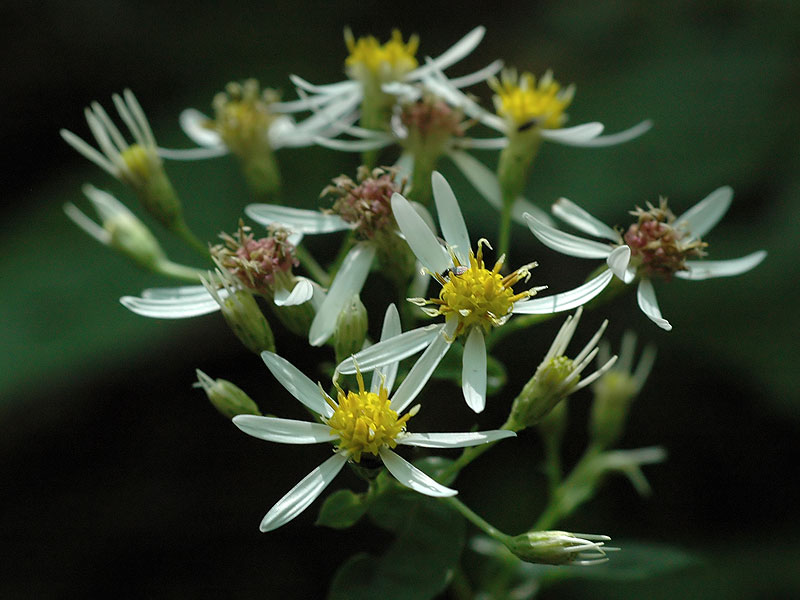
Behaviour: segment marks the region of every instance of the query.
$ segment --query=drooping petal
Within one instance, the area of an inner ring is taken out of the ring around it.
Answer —
[[[379,453],[384,464],[391,474],[403,485],[413,490],[426,495],[436,497],[447,497],[456,495],[457,491],[440,484],[391,450],[384,446],[380,448]]]
[[[469,265],[470,242],[469,236],[465,222],[457,201],[452,189],[446,180],[437,170],[432,173],[432,188],[441,230],[446,241],[451,248],[462,265]]]
[[[417,361],[396,391],[391,401],[391,408],[400,414],[416,397],[422,389],[450,347],[457,324],[457,320],[453,320],[440,328],[440,332]]]
[[[370,371],[378,367],[399,361],[418,352],[429,346],[434,339],[441,331],[443,326],[439,324],[431,325],[414,329],[373,345],[344,360],[337,366],[337,370],[344,374],[352,374],[356,372],[355,363],[362,372]]]
[[[311,472],[276,503],[263,519],[260,525],[260,531],[265,532],[274,530],[295,518],[315,500],[333,480],[347,461],[347,455],[337,453]]]
[[[310,444],[334,441],[338,435],[327,425],[290,419],[252,415],[238,415],[233,418],[233,423],[242,431],[254,437],[267,441],[289,444]]]
[[[277,306],[291,306],[303,304],[313,297],[314,290],[313,283],[309,280],[302,277],[298,277],[294,287],[290,292],[287,288],[276,287],[274,291],[274,301]]]
[[[537,219],[533,215],[526,213],[524,216],[532,233],[544,244],[552,249],[565,254],[581,258],[607,258],[612,249],[609,245],[591,240],[586,239],[564,232],[549,226]]]
[[[711,278],[733,276],[744,273],[754,268],[763,261],[766,256],[766,251],[761,250],[740,258],[727,260],[715,261],[688,261],[685,263],[688,270],[675,272],[675,276],[682,279],[691,280],[701,280]]]
[[[380,149],[390,145],[394,143],[394,138],[390,136],[377,135],[372,139],[348,140],[343,140],[328,138],[317,136],[313,138],[315,143],[321,146],[340,151],[353,152],[359,152]]]
[[[485,408],[486,396],[486,373],[487,363],[485,340],[480,327],[473,327],[466,340],[462,360],[462,390],[466,403],[474,412],[479,413]]]
[[[347,80],[331,84],[315,85],[294,74],[290,74],[289,78],[295,86],[313,94],[321,94],[327,96],[334,96],[358,90],[362,87],[359,82],[351,80]]]
[[[630,248],[626,245],[621,245],[613,250],[606,259],[607,264],[610,270],[621,280],[626,283],[631,283],[633,272],[628,269],[631,253]]]
[[[381,385],[390,393],[393,387],[398,368],[398,360],[378,368],[374,371],[371,382],[371,391],[377,394]],[[402,333],[400,317],[396,305],[390,304],[385,313],[381,334],[380,341],[385,341],[400,335]]]
[[[552,207],[552,211],[556,216],[584,233],[597,237],[601,237],[616,243],[620,242],[620,235],[612,228],[597,219],[580,207],[566,198],[561,197]]]
[[[575,140],[568,144],[570,145],[590,148],[605,147],[621,144],[636,138],[642,135],[651,129],[653,121],[645,120],[630,128],[617,133],[608,135],[595,137],[583,140]]]
[[[215,147],[224,146],[221,136],[216,131],[204,125],[212,120],[207,116],[193,108],[183,110],[179,117],[179,123],[185,134],[193,141],[199,145],[205,147]]]
[[[559,129],[542,129],[540,132],[541,136],[546,140],[566,145],[580,146],[595,138],[601,134],[604,128],[603,124],[598,122],[591,122],[585,124]]]
[[[430,59],[428,64],[421,66],[407,74],[405,78],[408,81],[417,80],[434,70],[443,70],[470,54],[477,46],[485,35],[485,27],[478,26],[471,31],[447,50],[435,59]]]
[[[185,299],[192,298],[197,299],[209,296],[208,290],[202,285],[194,286],[182,286],[162,288],[150,288],[146,289],[141,292],[141,297],[151,299]]]
[[[188,318],[208,314],[220,310],[220,304],[205,290],[205,296],[189,296],[170,298],[155,298],[124,296],[120,298],[121,304],[136,314],[150,318],[177,319]],[[219,290],[220,298],[227,295],[226,290]]]
[[[309,332],[309,343],[314,346],[321,345],[333,334],[338,316],[347,301],[355,294],[360,293],[366,279],[375,256],[376,250],[373,244],[365,242],[359,242],[349,251],[334,279],[323,303],[313,320]]]
[[[513,314],[549,314],[573,309],[583,305],[602,292],[614,276],[611,270],[607,270],[588,282],[570,291],[554,295],[515,303],[513,309]]]
[[[440,273],[452,266],[452,262],[444,249],[437,240],[433,233],[416,211],[402,195],[394,193],[391,201],[393,213],[399,227],[411,249],[423,265],[431,272]]]
[[[734,192],[730,186],[721,186],[676,219],[675,227],[680,228],[687,232],[690,240],[700,238],[713,228],[725,214],[730,206]]]
[[[493,430],[491,431],[440,433],[404,433],[396,438],[397,444],[431,448],[455,448],[480,445],[516,436],[514,432],[506,430]]]
[[[282,225],[295,232],[307,234],[320,234],[350,229],[351,225],[344,221],[340,216],[333,214],[327,214],[317,211],[267,204],[250,204],[244,208],[247,216],[265,227],[272,225]]]
[[[648,279],[642,279],[639,283],[637,291],[637,301],[640,308],[645,314],[649,318],[660,327],[668,331],[672,329],[671,325],[667,320],[662,317],[657,301],[655,291],[651,281]]]
[[[290,394],[315,413],[328,417],[332,416],[333,410],[324,399],[320,387],[285,359],[272,352],[264,351],[261,356],[269,370]]]
[[[501,70],[503,66],[503,61],[499,59],[494,61],[485,67],[479,70],[469,74],[455,78],[450,78],[449,81],[452,86],[458,88],[464,88],[478,83],[482,83]]]

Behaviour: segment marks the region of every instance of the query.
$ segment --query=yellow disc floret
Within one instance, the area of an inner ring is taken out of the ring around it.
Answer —
[[[557,81],[553,80],[551,71],[547,71],[537,84],[535,77],[530,73],[523,73],[520,77],[514,70],[507,70],[502,73],[501,79],[492,78],[488,83],[496,93],[494,100],[496,111],[498,115],[509,120],[517,127],[532,125],[550,129],[561,127],[566,120],[565,110],[571,102],[574,95],[574,85],[562,90]]]
[[[242,83],[232,82],[226,86],[226,91],[218,93],[214,98],[213,105],[216,118],[205,125],[209,128],[216,131],[231,150],[240,156],[246,157],[262,150],[269,149],[268,131],[275,118],[269,106],[278,100],[278,95],[274,90],[267,88],[262,90],[257,80],[249,79]]]
[[[350,53],[346,59],[345,64],[348,75],[354,79],[362,80],[368,77],[377,79],[384,82],[400,80],[408,73],[417,67],[418,63],[415,57],[419,41],[417,35],[412,35],[407,43],[403,42],[402,35],[398,30],[393,30],[391,39],[382,46],[374,36],[362,37],[355,41],[350,29],[345,29],[345,40]]]
[[[357,393],[351,391],[345,392],[337,386],[338,390],[337,403],[328,398],[328,402],[335,412],[326,422],[339,437],[337,450],[348,454],[354,461],[359,462],[362,453],[369,453],[377,456],[380,448],[384,446],[394,448],[397,444],[394,438],[405,429],[406,422],[414,414],[413,410],[398,418],[397,412],[391,409],[387,391],[382,385],[377,393],[366,391],[361,373],[356,372],[359,389]]]

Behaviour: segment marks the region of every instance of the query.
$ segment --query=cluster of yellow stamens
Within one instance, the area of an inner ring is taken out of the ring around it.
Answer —
[[[375,77],[384,82],[400,80],[403,76],[417,67],[418,63],[415,57],[419,42],[417,35],[412,35],[407,43],[403,42],[402,35],[399,30],[393,30],[391,39],[382,46],[374,36],[361,37],[356,41],[350,29],[345,29],[345,42],[350,53],[345,62],[345,66],[349,76],[354,79],[362,80],[366,77]]]
[[[574,97],[574,85],[562,90],[558,82],[553,80],[552,73],[549,69],[537,84],[536,79],[531,73],[524,73],[520,76],[513,70],[504,70],[500,80],[493,78],[489,80],[489,85],[495,92],[494,101],[497,114],[511,121],[518,129],[535,126],[552,129],[561,127],[567,119],[564,112]]]
[[[470,250],[469,265],[461,265],[453,253],[454,268],[444,273],[431,275],[443,286],[437,298],[411,300],[421,306],[433,304],[437,308],[423,308],[431,316],[444,315],[446,320],[455,319],[459,322],[455,332],[456,337],[474,326],[481,326],[486,334],[494,326],[502,325],[511,315],[514,303],[534,295],[540,288],[535,288],[515,294],[512,287],[521,280],[527,281],[531,275],[529,271],[536,263],[527,264],[508,275],[503,276],[500,272],[503,266],[505,257],[501,256],[491,270],[487,269],[483,259],[483,245],[490,246],[484,238],[478,242],[477,254]]]
[[[345,392],[337,386],[338,393],[336,402],[326,396],[326,401],[334,410],[334,414],[325,421],[332,428],[339,438],[337,450],[346,453],[356,462],[360,461],[362,453],[369,453],[377,456],[380,448],[384,446],[394,448],[397,444],[394,438],[404,430],[408,419],[417,412],[413,409],[401,417],[391,408],[387,390],[381,385],[377,394],[366,390],[361,372],[357,371],[356,375],[359,389],[357,393],[351,391]]]
[[[227,85],[225,92],[218,93],[213,100],[215,119],[206,123],[207,127],[218,132],[227,146],[235,153],[241,156],[247,156],[261,149],[267,141],[267,132],[275,117],[268,107],[279,99],[276,92],[268,88],[262,91],[257,80],[249,79],[240,84],[233,81]]]

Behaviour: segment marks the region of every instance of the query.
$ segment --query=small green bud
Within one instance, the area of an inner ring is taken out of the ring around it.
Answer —
[[[341,361],[362,349],[367,333],[368,318],[366,308],[361,301],[359,295],[355,293],[346,304],[338,316],[334,333],[334,346],[337,363]]]
[[[254,353],[259,354],[266,350],[271,352],[275,351],[274,337],[269,324],[251,293],[241,290],[236,290],[221,302],[221,311],[226,321],[236,335],[245,346]]]
[[[213,379],[198,369],[196,372],[198,379],[196,386],[202,387],[211,402],[224,417],[231,418],[241,414],[262,415],[256,404],[248,395],[232,382],[221,379]]]
[[[571,565],[586,566],[607,562],[606,552],[613,548],[603,548],[605,542],[610,540],[609,536],[599,535],[575,534],[563,531],[532,531],[510,538],[505,544],[512,553],[525,562],[552,565]]]
[[[512,405],[511,420],[522,428],[536,425],[550,413],[556,405],[570,393],[578,380],[578,376],[572,377],[574,366],[573,361],[565,356],[558,356],[542,362],[537,369],[534,375],[526,384]]]

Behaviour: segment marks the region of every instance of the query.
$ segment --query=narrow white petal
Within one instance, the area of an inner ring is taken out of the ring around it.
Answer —
[[[288,419],[251,415],[238,415],[233,418],[233,423],[242,431],[254,437],[267,441],[289,444],[310,444],[334,441],[338,435],[327,425],[317,423]]]
[[[359,242],[349,251],[334,279],[323,303],[312,322],[309,332],[309,343],[314,346],[321,345],[333,334],[338,316],[347,301],[355,294],[360,293],[368,274],[374,258],[376,250],[373,244],[366,242]]]
[[[663,318],[659,309],[654,288],[650,279],[642,279],[639,283],[637,291],[637,299],[639,307],[645,314],[649,318],[660,327],[668,331],[672,329],[671,325],[667,320]]]
[[[485,81],[502,69],[503,65],[503,61],[499,59],[494,61],[485,67],[479,70],[469,74],[455,78],[451,78],[449,81],[451,85],[457,88],[464,88]]]
[[[432,187],[441,229],[445,239],[462,265],[468,265],[470,246],[469,236],[465,222],[457,201],[452,189],[446,180],[437,170],[432,173]]]
[[[627,245],[621,245],[613,250],[606,259],[607,264],[610,270],[621,280],[626,283],[629,283],[629,277],[631,273],[628,269],[631,254],[630,249]]]
[[[277,306],[291,306],[303,304],[312,298],[314,292],[313,283],[309,280],[299,276],[291,292],[285,288],[277,287],[274,294],[274,301]]]
[[[440,332],[417,361],[396,391],[391,401],[391,408],[400,414],[416,397],[424,386],[452,344],[452,338],[458,322],[453,320],[440,329]]]
[[[601,237],[616,243],[620,242],[620,235],[612,228],[606,225],[594,217],[586,211],[566,198],[560,198],[552,207],[553,214],[582,232],[597,237]]]
[[[64,140],[78,152],[104,170],[115,178],[119,176],[119,170],[107,157],[73,133],[65,129],[61,129],[60,134]]]
[[[646,120],[626,130],[613,134],[595,137],[583,140],[575,140],[568,145],[591,148],[600,147],[606,147],[621,144],[636,138],[650,130],[652,126],[652,121]]]
[[[360,83],[352,80],[348,80],[331,84],[316,85],[311,83],[296,75],[292,74],[289,77],[293,84],[299,88],[311,93],[329,96],[342,94],[360,89]]]
[[[207,291],[205,298],[197,297],[175,298],[171,299],[163,298],[142,298],[131,296],[122,296],[119,301],[127,308],[138,315],[152,318],[171,319],[180,319],[204,315],[220,310],[220,305]]]
[[[497,150],[505,148],[509,143],[508,137],[498,137],[496,138],[464,138],[458,141],[459,147],[482,150]]]
[[[394,165],[394,168],[397,169],[400,178],[410,178],[414,167],[414,157],[412,153],[408,152],[403,152]]]
[[[104,245],[109,245],[111,241],[111,234],[106,230],[88,217],[72,203],[66,203],[63,208],[64,212],[71,220],[88,234]]]
[[[482,26],[478,26],[472,30],[460,40],[439,56],[431,61],[427,64],[416,69],[407,74],[406,80],[417,80],[433,70],[443,70],[459,61],[473,51],[484,37],[486,29]]]
[[[196,109],[191,108],[183,110],[179,117],[179,123],[183,131],[189,138],[200,146],[209,147],[216,147],[224,145],[221,137],[216,131],[205,126],[205,124],[211,122],[210,118]]]
[[[613,249],[607,244],[586,239],[561,231],[550,226],[537,219],[533,215],[526,213],[524,216],[531,231],[541,242],[552,249],[568,255],[583,258],[607,258]]]
[[[263,519],[260,525],[260,531],[265,532],[274,530],[295,518],[315,500],[333,480],[347,461],[347,456],[342,454],[335,454],[310,473],[293,488],[280,500],[276,503]]]
[[[420,493],[430,496],[439,497],[447,497],[456,495],[457,491],[440,484],[391,450],[385,447],[381,447],[379,451],[381,459],[388,470],[400,483],[409,488]]]
[[[371,346],[344,360],[337,367],[338,371],[345,374],[352,374],[356,372],[355,363],[362,372],[371,371],[377,367],[401,360],[416,353],[429,346],[444,327],[439,324],[434,324],[409,331],[380,342]]]
[[[493,430],[489,431],[445,433],[406,433],[396,438],[397,444],[431,448],[455,448],[480,445],[516,436],[514,432],[506,430]]]
[[[291,395],[315,413],[328,417],[332,416],[333,410],[323,398],[320,387],[285,359],[274,353],[263,351],[261,356],[269,370]]]
[[[149,288],[141,291],[141,298],[168,300],[169,299],[175,300],[182,299],[203,299],[209,296],[208,290],[202,285],[197,285],[193,286],[183,286],[164,288]]]
[[[676,277],[688,280],[701,280],[711,278],[733,276],[744,273],[752,269],[762,262],[766,255],[766,251],[761,250],[740,258],[727,260],[715,261],[687,261],[686,264],[688,271],[679,271],[675,273]]]
[[[560,129],[541,129],[541,136],[546,140],[566,145],[583,145],[600,135],[604,128],[603,124],[596,121],[572,127]]]
[[[157,148],[157,153],[159,157],[170,160],[200,160],[227,155],[229,151],[227,147],[223,145],[218,146],[200,147],[196,148],[182,149]]]
[[[319,234],[345,230],[352,227],[339,216],[334,214],[326,214],[318,211],[267,204],[250,204],[244,208],[247,216],[265,227],[272,225],[282,225],[295,232],[307,234]]]
[[[479,327],[474,327],[468,336],[464,348],[462,360],[462,390],[466,403],[474,412],[479,413],[485,408],[486,396],[486,349],[483,334]]]
[[[614,276],[610,270],[606,270],[595,278],[573,290],[551,296],[528,300],[515,303],[513,310],[513,314],[549,314],[573,309],[583,305],[602,292]]]
[[[435,76],[425,78],[423,82],[426,87],[434,94],[441,97],[453,106],[461,108],[464,112],[466,116],[476,119],[485,125],[501,133],[506,133],[507,129],[506,122],[501,118],[485,109],[479,105],[469,97],[458,89],[451,85],[449,80],[440,72],[435,72]]]
[[[270,103],[269,110],[274,113],[292,113],[310,110],[326,104],[332,102],[332,96],[326,95],[317,95],[313,96],[308,96],[295,100]]]
[[[431,272],[440,273],[452,266],[451,260],[430,229],[416,211],[402,195],[394,193],[391,200],[393,213],[400,229],[413,252],[424,266]]]
[[[371,382],[371,392],[377,393],[382,383],[390,394],[393,387],[397,372],[399,360],[379,368],[374,371]],[[380,341],[385,341],[400,335],[402,332],[401,323],[398,311],[394,304],[390,304],[385,313],[381,334]]]
[[[394,139],[390,136],[382,137],[376,137],[376,139],[366,140],[343,140],[327,138],[320,136],[313,137],[315,143],[321,146],[340,151],[353,152],[360,152],[379,149],[386,147],[394,143]]]
[[[346,95],[339,100],[334,101],[321,108],[314,108],[314,114],[299,122],[293,127],[299,132],[312,132],[327,128],[336,125],[346,115],[354,110],[360,100],[360,94],[355,93]]]
[[[715,226],[727,211],[732,201],[733,191],[730,186],[721,186],[676,219],[675,226],[682,229],[690,235],[690,239],[697,239],[703,236]]]

